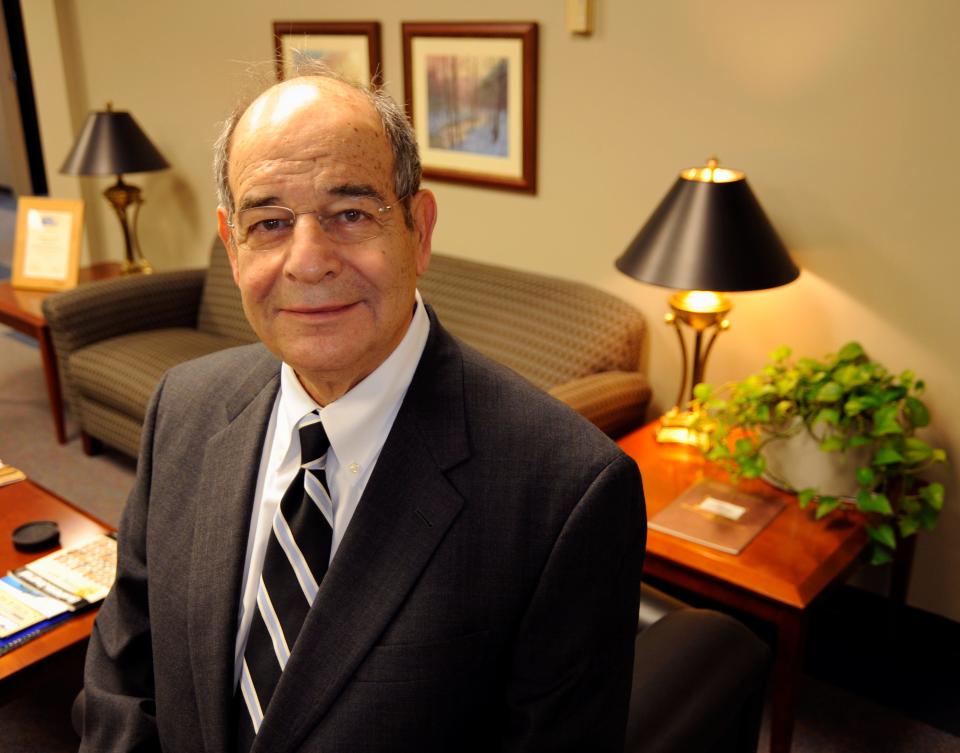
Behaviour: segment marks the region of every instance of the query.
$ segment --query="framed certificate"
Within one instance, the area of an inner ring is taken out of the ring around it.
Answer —
[[[38,197],[20,197],[18,203],[11,286],[18,288],[57,291],[71,288],[77,285],[84,203],[79,199],[54,199]]]

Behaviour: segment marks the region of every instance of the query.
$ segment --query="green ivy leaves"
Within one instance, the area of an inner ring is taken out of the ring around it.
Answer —
[[[853,503],[867,518],[873,564],[889,562],[898,539],[934,528],[945,498],[943,484],[922,482],[921,474],[947,459],[945,451],[914,435],[917,429],[930,425],[930,411],[921,398],[925,383],[908,369],[895,376],[877,362],[870,359],[860,344],[852,341],[824,359],[802,358],[793,360],[791,348],[782,345],[770,354],[770,361],[757,373],[718,389],[704,383],[694,388],[694,409],[700,411],[696,429],[707,433],[709,441],[704,451],[707,458],[724,466],[735,479],[761,477],[766,466],[762,450],[766,444],[805,430],[817,438],[822,451],[834,454],[861,447],[870,449],[870,461],[855,471],[859,490]],[[819,520],[844,507],[844,500],[819,494],[815,489],[804,489],[797,494],[800,508],[814,507],[814,517]]]

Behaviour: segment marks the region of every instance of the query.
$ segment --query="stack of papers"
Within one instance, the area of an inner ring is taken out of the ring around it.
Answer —
[[[27,477],[23,472],[18,469],[4,463],[0,459],[0,486],[2,486],[23,480]]]
[[[107,595],[115,579],[117,551],[116,540],[112,535],[104,534],[77,545],[61,549],[32,562],[0,578],[0,654],[48,629],[70,615],[96,604]]]

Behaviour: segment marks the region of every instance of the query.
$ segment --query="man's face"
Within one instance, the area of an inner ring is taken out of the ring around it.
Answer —
[[[228,227],[224,207],[218,208],[219,227],[250,324],[269,349],[293,367],[304,386],[321,405],[333,401],[377,368],[398,345],[411,321],[417,277],[427,269],[436,204],[430,192],[421,191],[410,201],[415,228],[408,228],[400,205],[383,215],[380,236],[351,245],[332,240],[314,217],[300,216],[283,242],[266,250],[253,250]],[[382,205],[398,204],[393,181],[393,155],[379,119],[372,106],[360,94],[333,80],[294,79],[272,88],[249,107],[233,133],[229,164],[229,179],[236,210],[268,204],[285,206],[298,213],[316,211],[327,217],[349,208],[359,194]]]

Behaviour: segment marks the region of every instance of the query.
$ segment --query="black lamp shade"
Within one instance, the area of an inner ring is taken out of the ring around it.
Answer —
[[[90,113],[74,146],[60,170],[61,174],[76,175],[105,175],[154,171],[169,167],[168,163],[128,112],[108,110]]]
[[[727,182],[708,182],[680,177],[625,251],[616,261],[616,268],[637,280],[674,289],[725,292],[760,290],[780,286],[797,279],[799,271],[744,178],[740,173],[740,178]]]

